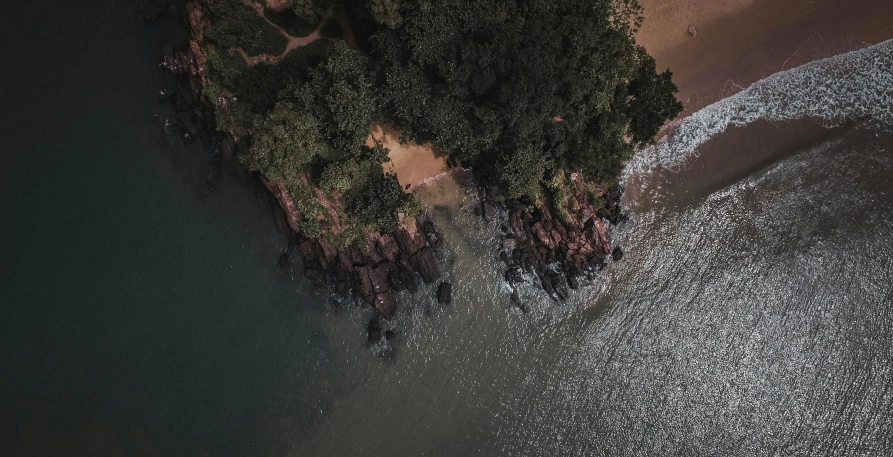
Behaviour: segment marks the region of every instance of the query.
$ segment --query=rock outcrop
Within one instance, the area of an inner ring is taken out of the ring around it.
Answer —
[[[403,290],[417,291],[417,277],[426,283],[433,283],[441,276],[433,249],[428,243],[423,231],[426,225],[431,236],[438,236],[433,226],[426,222],[413,221],[398,228],[391,233],[379,235],[371,235],[365,252],[353,245],[337,249],[325,237],[303,239],[298,246],[305,260],[306,276],[315,281],[330,279],[335,285],[336,292],[341,295],[352,293],[364,302],[374,306],[383,317],[391,318],[397,310],[395,294]]]
[[[544,291],[557,300],[567,300],[570,290],[580,288],[580,277],[589,277],[604,266],[606,258],[612,254],[617,261],[622,255],[622,250],[612,248],[609,224],[618,224],[626,219],[619,202],[623,188],[619,186],[610,190],[586,191],[580,175],[571,178],[572,191],[565,202],[566,212],[563,217],[554,216],[552,207],[545,204],[533,210],[518,201],[501,201],[495,188],[481,189],[482,211],[483,218],[492,218],[490,207],[504,206],[508,212],[508,222],[502,227],[503,249],[500,257],[506,266],[505,279],[512,288],[511,300],[513,305],[526,312],[515,285],[525,282],[524,272],[536,275]]]

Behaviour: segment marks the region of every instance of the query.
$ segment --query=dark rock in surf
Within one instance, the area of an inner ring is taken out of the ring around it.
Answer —
[[[575,290],[580,288],[580,284],[578,279],[576,275],[571,274],[567,274],[567,283],[569,288]]]
[[[435,229],[433,223],[429,221],[425,221],[422,225],[422,229],[425,237],[425,239],[429,246],[435,247],[440,245],[441,240]]]
[[[489,201],[485,200],[482,204],[481,210],[482,216],[486,222],[492,221],[494,214],[495,210],[493,205]]]
[[[551,275],[545,274],[540,277],[542,287],[545,292],[551,297],[555,300],[555,291]]]
[[[273,205],[273,211],[274,219],[277,229],[280,233],[287,234],[288,232],[288,224],[285,212],[277,205]]]
[[[501,251],[499,255],[501,260],[508,266],[512,264],[512,263],[507,252],[505,251]]]
[[[521,301],[518,290],[514,287],[510,296],[511,303],[522,312],[526,314],[529,310],[527,306]]]
[[[307,278],[311,281],[318,281],[322,279],[323,277],[322,273],[318,270],[313,268],[306,268],[304,274],[306,278]]]
[[[425,283],[430,284],[434,282],[440,275],[433,253],[430,247],[424,247],[412,257],[417,271],[420,275]]]
[[[520,266],[514,265],[509,267],[506,271],[505,276],[506,281],[513,284],[516,283],[521,283],[525,282],[522,271]]]
[[[623,258],[624,254],[624,252],[621,247],[618,246],[613,249],[612,254],[612,258],[615,262],[619,261]]]
[[[382,334],[380,325],[377,318],[372,318],[367,325],[367,342],[374,345],[379,342],[382,338]]]
[[[290,259],[288,253],[282,253],[279,257],[278,262],[279,268],[281,272],[284,272],[288,270],[290,266]]]
[[[143,20],[148,23],[152,23],[159,19],[161,11],[153,2],[149,1],[141,4],[140,9],[141,7],[142,16]]]
[[[552,278],[552,284],[556,294],[561,301],[565,301],[569,298],[569,294],[568,285],[565,276],[556,272],[551,272],[550,275]]]
[[[442,282],[439,286],[437,290],[437,300],[440,304],[445,305],[451,304],[452,300],[452,284],[447,282]]]

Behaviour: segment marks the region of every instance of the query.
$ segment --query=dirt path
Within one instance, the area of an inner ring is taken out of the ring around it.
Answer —
[[[318,26],[312,33],[305,37],[293,37],[286,32],[283,28],[267,19],[264,13],[264,5],[255,2],[251,0],[243,0],[243,3],[253,8],[259,16],[276,29],[288,40],[285,50],[280,54],[276,56],[272,56],[266,53],[255,56],[249,56],[242,48],[231,48],[231,50],[241,55],[248,65],[250,67],[259,63],[264,63],[274,65],[282,61],[292,50],[306,45],[318,39],[322,38],[321,31],[323,26],[331,17],[323,18]]]
[[[354,34],[344,10],[336,15],[331,15],[322,19],[315,30],[306,37],[294,37],[290,35],[280,26],[270,21],[264,14],[264,5],[251,0],[243,0],[244,4],[253,8],[261,18],[276,29],[288,40],[286,48],[281,54],[274,56],[265,53],[255,56],[249,56],[242,48],[231,48],[232,52],[238,53],[245,60],[249,67],[261,63],[273,65],[278,64],[293,50],[311,43],[323,37],[321,31],[326,22],[333,18],[341,28],[344,41],[353,49],[358,49]],[[270,8],[279,11],[285,8],[286,3],[278,0],[267,0],[266,5]]]

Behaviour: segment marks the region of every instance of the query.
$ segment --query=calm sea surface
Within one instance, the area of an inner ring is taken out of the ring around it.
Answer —
[[[2,5],[2,71],[0,194],[0,455],[295,456],[408,455],[451,456],[554,455],[893,455],[893,135],[883,106],[891,107],[893,44],[786,75],[783,83],[795,88],[836,74],[853,84],[808,91],[826,97],[811,104],[835,107],[834,115],[801,111],[789,100],[761,113],[752,103],[775,104],[770,85],[756,97],[745,94],[701,115],[706,127],[681,126],[664,147],[643,152],[627,179],[632,219],[614,233],[628,255],[564,304],[556,304],[532,287],[521,294],[532,308],[528,315],[512,314],[497,259],[499,221],[487,227],[471,211],[475,199],[446,180],[422,190],[450,246],[441,256],[455,285],[453,306],[443,310],[428,290],[403,300],[403,310],[392,324],[403,331],[395,361],[380,361],[363,342],[370,309],[349,309],[335,316],[324,297],[313,294],[297,268],[281,275],[275,261],[286,245],[261,199],[226,175],[214,194],[204,189],[208,151],[167,136],[154,93],[171,82],[156,65],[171,25],[140,23],[135,3],[125,1],[37,2]],[[691,132],[705,132],[724,121],[732,130],[694,141]],[[679,145],[696,144],[704,144],[697,154]]]

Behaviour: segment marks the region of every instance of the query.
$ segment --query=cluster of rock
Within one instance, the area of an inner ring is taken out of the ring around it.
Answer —
[[[373,305],[383,317],[391,318],[397,310],[395,294],[405,290],[416,292],[420,283],[434,284],[441,276],[435,254],[442,241],[431,221],[419,222],[413,219],[412,223],[402,225],[391,233],[367,236],[365,248],[354,245],[338,248],[327,241],[325,237],[301,239],[298,247],[304,259],[306,277],[317,282],[328,281],[332,283],[337,294],[345,299],[352,293],[366,303]],[[447,304],[451,301],[451,285],[442,282],[438,290],[438,301]]]
[[[516,285],[525,282],[524,272],[537,276],[542,287],[553,299],[564,301],[569,297],[569,289],[579,289],[581,278],[591,279],[595,273],[603,268],[609,255],[619,261],[623,254],[621,247],[612,248],[609,225],[615,225],[625,220],[620,204],[622,187],[618,186],[608,191],[597,189],[594,202],[589,192],[584,190],[581,177],[575,176],[572,181],[573,190],[566,203],[567,215],[563,218],[556,217],[546,204],[533,210],[518,201],[500,201],[497,196],[496,189],[481,190],[482,213],[485,218],[491,218],[495,207],[504,205],[508,212],[508,222],[502,228],[503,249],[500,256],[506,267],[505,278],[512,288],[511,298],[514,305],[526,312],[527,308],[521,300]]]

